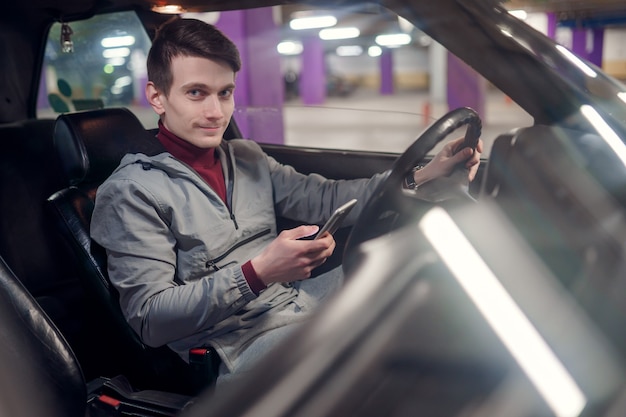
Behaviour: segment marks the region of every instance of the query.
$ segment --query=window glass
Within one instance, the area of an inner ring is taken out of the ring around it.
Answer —
[[[424,33],[381,6],[374,4],[342,9],[323,9],[293,3],[279,8],[189,15],[212,22],[236,42],[242,54],[243,67],[237,78],[235,119],[244,136],[263,143],[282,143],[293,146],[299,146],[401,153],[430,126],[452,108],[464,106],[474,107],[483,117],[484,156],[488,155],[491,143],[497,135],[517,127],[533,125],[533,119],[514,102]],[[357,35],[352,34],[343,39],[330,39],[325,28],[294,29],[293,21],[300,17],[333,18],[334,28],[357,29]],[[240,20],[255,21],[254,28],[236,28]],[[462,136],[464,131],[450,134],[450,139]],[[435,154],[443,145],[443,141],[430,152]],[[241,36],[240,32],[247,32],[249,36]]]
[[[37,107],[38,117],[56,117],[59,113],[105,107],[128,107],[138,115],[146,127],[155,127],[157,119],[145,100],[144,87],[147,79],[146,70],[146,60],[151,41],[134,12],[123,12],[95,16],[87,20],[71,22],[66,26],[56,22],[51,28],[47,42]],[[63,52],[62,34],[66,34],[69,29],[73,52]]]
[[[484,103],[465,97],[456,100],[464,106],[482,105],[484,154],[488,155],[490,143],[498,134],[516,127],[532,125],[532,119],[506,96],[450,57],[448,52],[422,32],[378,5],[364,5],[358,10],[319,10],[299,5],[286,5],[281,7],[219,12],[186,14],[214,24],[235,42],[241,51],[243,66],[236,79],[234,117],[244,137],[260,142],[314,147],[389,152],[402,152],[426,129],[449,110],[451,92],[469,89],[454,80],[473,80],[472,88],[482,92]],[[74,52],[64,54],[60,40],[64,33],[64,25],[57,23],[51,29],[47,44],[38,103],[38,117],[56,117],[59,113],[92,108],[122,106],[131,109],[148,129],[156,127],[157,118],[145,99],[146,61],[150,40],[134,11],[96,16],[84,21],[69,22]],[[318,29],[295,30],[290,26],[294,18],[313,14],[334,16],[338,21],[336,27],[353,26],[359,30],[358,35],[344,39],[326,39]],[[255,21],[254,28],[241,29],[244,21]],[[379,39],[382,34],[399,36],[393,41]],[[443,143],[431,151],[436,152]]]

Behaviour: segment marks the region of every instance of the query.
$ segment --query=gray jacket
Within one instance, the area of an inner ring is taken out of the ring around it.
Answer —
[[[242,274],[241,265],[262,251],[277,236],[276,215],[312,224],[323,223],[335,208],[352,198],[358,198],[359,202],[346,221],[354,223],[362,205],[383,178],[382,174],[363,180],[329,180],[317,175],[303,175],[267,156],[256,143],[248,140],[230,140],[217,149],[226,179],[229,208],[197,173],[167,152],[151,157],[141,154],[126,154],[120,165],[98,190],[91,226],[92,238],[107,250],[109,278],[119,292],[121,308],[131,326],[148,346],[168,345],[187,360],[189,348],[210,345],[215,347],[228,368],[246,345],[262,332],[301,319],[285,313],[297,302],[297,290],[288,284],[272,284],[257,297],[251,290]]]

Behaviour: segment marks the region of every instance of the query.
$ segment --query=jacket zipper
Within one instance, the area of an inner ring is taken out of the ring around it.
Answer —
[[[228,144],[223,140],[220,145],[226,156],[228,177],[228,180],[226,185],[227,189],[228,208],[230,215],[230,217],[234,224],[235,229],[238,230],[239,228],[233,209],[234,182],[234,163],[231,159]]]
[[[205,266],[216,271],[222,269],[216,264],[226,258],[230,254],[234,251],[242,246],[247,244],[253,241],[270,233],[271,229],[267,228],[243,240],[238,242],[227,250],[227,251],[217,257],[207,261]]]

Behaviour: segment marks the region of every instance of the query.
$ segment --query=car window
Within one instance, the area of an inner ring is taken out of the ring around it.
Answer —
[[[340,40],[322,39],[321,29],[295,30],[289,24],[293,17],[320,11],[285,5],[277,19],[275,34],[270,39],[274,44],[256,49],[241,44],[243,67],[237,78],[235,119],[244,137],[263,143],[275,143],[297,146],[401,153],[433,123],[450,109],[450,94],[445,89],[465,90],[478,87],[485,100],[480,111],[483,121],[484,156],[488,155],[490,144],[497,135],[516,127],[533,125],[531,117],[501,92],[479,77],[474,79],[474,87],[465,85],[463,76],[449,75],[451,66],[459,67],[444,48],[420,31],[379,6],[350,13],[352,21],[361,30],[355,38]],[[156,128],[157,118],[145,99],[144,88],[147,78],[145,66],[150,40],[134,11],[96,16],[86,20],[54,24],[49,32],[37,106],[38,117],[54,117],[61,113],[93,108],[122,106],[131,109],[147,128]],[[323,80],[303,81],[308,67],[306,53],[312,36],[323,57]],[[220,22],[232,12],[186,14],[215,24],[232,38],[228,26],[220,27]],[[406,44],[384,44],[377,36],[388,34],[390,28],[409,38]],[[267,56],[276,58],[275,72],[260,75],[249,68],[258,68],[258,60],[265,60]],[[73,52],[63,52],[62,38],[69,31]],[[457,100],[460,105],[474,107],[473,98]],[[346,16],[346,11],[331,10],[324,13],[335,16]],[[272,93],[250,86],[264,84],[273,89]],[[367,25],[374,16],[378,22],[378,30]],[[436,153],[443,143],[431,151]]]
[[[156,127],[156,120],[145,100],[144,86],[147,79],[146,68],[146,59],[151,43],[147,34],[137,16],[134,12],[123,12],[95,16],[87,20],[70,22],[67,26],[57,22],[51,27],[47,41],[36,113],[39,118],[54,117],[61,113],[106,107],[128,107],[136,113],[147,127]],[[63,35],[69,32],[71,44],[65,46],[71,50],[64,52]]]

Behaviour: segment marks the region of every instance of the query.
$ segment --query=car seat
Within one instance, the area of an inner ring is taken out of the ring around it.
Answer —
[[[70,346],[55,325],[0,257],[0,363],[3,369],[0,375],[0,415],[19,417],[46,416],[51,417],[118,416],[175,416],[193,402],[191,396],[154,391],[135,391],[124,376],[119,375],[112,378],[100,378],[86,383],[79,364]]]
[[[214,383],[220,359],[211,347],[201,347],[190,352],[191,367],[166,346],[155,348],[145,345],[126,321],[119,305],[117,293],[108,280],[105,250],[90,238],[90,223],[98,186],[111,174],[126,153],[142,153],[150,155],[166,151],[154,136],[154,132],[147,131],[134,114],[125,108],[108,108],[59,115],[54,130],[54,145],[67,178],[68,186],[49,197],[48,204],[58,224],[59,230],[71,247],[71,254],[79,265],[86,288],[114,327],[111,338],[117,337],[120,345],[118,361],[123,364],[122,371],[138,387],[193,394]]]

